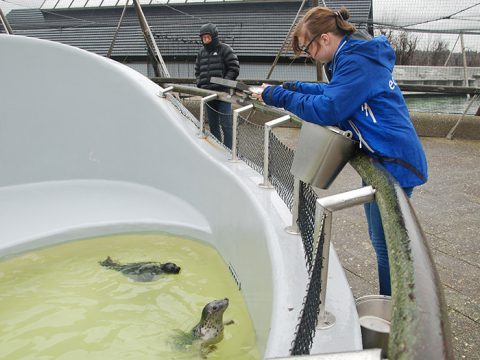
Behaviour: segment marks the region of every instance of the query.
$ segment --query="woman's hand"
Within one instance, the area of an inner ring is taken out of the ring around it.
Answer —
[[[260,86],[252,86],[248,89],[252,92],[252,96],[257,99],[261,101],[262,101],[262,94],[265,89],[266,88],[272,85],[265,83],[264,83]]]

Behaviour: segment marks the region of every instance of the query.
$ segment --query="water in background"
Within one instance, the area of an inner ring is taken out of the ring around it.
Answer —
[[[462,114],[468,105],[471,98],[467,99],[466,95],[461,95],[457,96],[447,95],[417,94],[406,94],[405,99],[410,112],[421,112],[453,114]],[[476,112],[480,105],[480,99],[477,98],[473,103],[467,113],[469,115],[475,115]]]
[[[218,349],[208,355],[208,359],[259,359],[253,326],[242,296],[230,274],[228,267],[215,249],[199,242],[164,234],[128,234],[77,241],[23,254],[0,263],[0,359],[103,359],[199,359],[198,348],[179,351],[174,340],[179,333],[188,332],[200,319],[203,306],[212,300],[228,297],[231,303],[224,314],[224,320],[234,320],[234,324],[225,327],[224,338],[218,345]],[[97,263],[108,256],[122,263],[145,261],[174,262],[182,268],[179,275],[162,275],[158,280],[151,282],[134,282],[120,273],[101,266]]]

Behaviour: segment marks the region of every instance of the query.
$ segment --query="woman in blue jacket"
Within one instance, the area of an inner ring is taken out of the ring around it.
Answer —
[[[326,126],[335,125],[344,130],[350,130],[364,151],[381,162],[386,169],[398,182],[410,197],[414,187],[427,182],[427,166],[425,154],[409,116],[408,110],[402,94],[392,75],[395,59],[394,51],[385,37],[381,36],[372,39],[356,31],[355,27],[347,21],[350,13],[343,6],[338,12],[324,7],[316,7],[309,10],[294,32],[292,44],[294,52],[297,56],[303,53],[315,60],[326,64],[325,69],[330,81],[328,84],[319,84],[296,82],[286,83],[282,86],[267,86],[262,93],[262,99],[266,104],[286,109],[306,121]],[[365,209],[371,241],[376,251],[381,295],[391,295],[389,263],[384,234],[379,211],[376,203],[365,204]]]

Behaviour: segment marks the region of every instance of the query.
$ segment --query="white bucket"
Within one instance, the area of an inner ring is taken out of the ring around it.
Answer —
[[[369,349],[378,348],[382,349],[382,359],[388,356],[388,345],[391,321],[391,297],[382,295],[368,295],[358,298],[356,301],[357,311],[361,328],[363,347],[365,349]]]

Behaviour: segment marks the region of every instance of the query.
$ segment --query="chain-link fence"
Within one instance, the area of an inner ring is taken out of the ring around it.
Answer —
[[[299,317],[296,333],[292,335],[292,344],[291,355],[309,354],[315,334],[320,305],[321,275],[323,256],[322,252],[324,233],[320,231],[319,239],[315,239],[314,233],[315,223],[315,209],[318,196],[310,185],[300,182],[298,205],[298,219],[297,224],[300,231],[305,253],[305,260],[310,279],[307,293],[304,299],[304,305]],[[293,160],[294,150],[284,143],[274,132],[270,132],[268,144],[269,180],[276,190],[280,197],[291,211],[294,204],[294,178],[290,171]],[[264,175],[264,158],[265,126],[257,118],[254,110],[238,118],[237,147],[238,157],[258,172]],[[176,96],[168,95],[169,100],[179,109],[180,113],[190,120],[198,127],[200,122],[193,117],[192,113],[199,115],[201,110],[199,97],[182,97],[180,102]],[[210,138],[216,138],[210,133]]]

